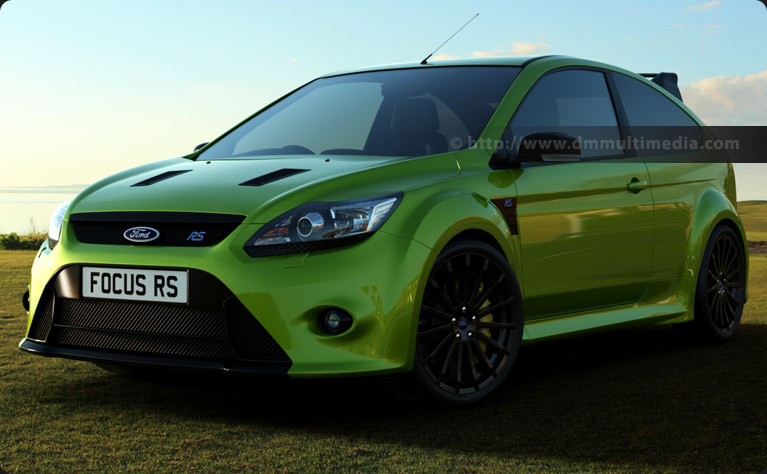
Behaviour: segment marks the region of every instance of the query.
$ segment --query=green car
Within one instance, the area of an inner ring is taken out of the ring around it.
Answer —
[[[211,143],[200,145],[192,154],[131,169],[96,182],[53,213],[49,238],[37,254],[25,303],[30,315],[22,350],[41,355],[86,360],[107,367],[282,374],[301,378],[384,375],[428,399],[455,404],[476,403],[507,379],[522,344],[640,324],[673,324],[710,340],[727,341],[737,329],[746,298],[747,246],[737,209],[733,169],[726,159],[704,159],[701,151],[644,149],[626,143],[642,126],[662,131],[678,127],[705,133],[702,122],[682,103],[673,73],[660,73],[651,80],[619,68],[578,58],[553,56],[530,58],[489,58],[395,65],[339,72],[318,78],[274,102]]]

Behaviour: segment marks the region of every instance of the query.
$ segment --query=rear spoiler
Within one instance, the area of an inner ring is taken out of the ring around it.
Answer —
[[[665,72],[660,73],[644,73],[640,75],[651,79],[651,81],[666,90],[681,101],[683,100],[677,84],[678,80],[677,73]]]

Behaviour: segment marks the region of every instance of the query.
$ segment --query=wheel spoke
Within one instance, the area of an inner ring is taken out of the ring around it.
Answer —
[[[485,259],[484,262],[471,293],[467,299],[467,301],[473,301],[474,296],[478,293],[483,277],[489,266],[489,259]]]
[[[431,307],[426,305],[422,305],[421,309],[434,315],[450,320],[452,319],[452,316],[449,314],[436,308]]]
[[[461,292],[460,294],[463,301],[469,301],[469,296],[468,294],[470,282],[468,277],[466,276],[471,265],[470,255],[472,254],[467,253],[464,264],[465,265],[463,278],[461,279],[462,285]]]
[[[478,316],[481,317],[494,312],[496,310],[504,307],[511,303],[515,298],[512,296],[506,300],[480,309]]]
[[[486,342],[498,350],[502,352],[507,355],[511,352],[504,346],[482,332],[475,333]]]
[[[460,284],[460,280],[456,273],[450,260],[446,261],[446,267],[450,276],[451,276],[453,289],[454,293],[456,296],[455,305],[459,304],[458,298],[460,298],[460,290],[459,288]],[[446,283],[446,290],[448,285]],[[449,297],[449,293],[447,296]]]
[[[740,304],[740,300],[737,298],[733,292],[728,290],[724,293],[731,298],[732,298],[733,302],[734,302],[739,306]]]
[[[724,298],[720,296],[719,301],[718,310],[720,318],[722,325],[724,325],[725,321],[725,311],[726,311]]]
[[[477,339],[472,339],[471,346],[473,347],[480,357],[480,358],[491,371],[495,375],[497,376],[497,373],[493,365],[490,361],[482,348],[478,343]]]
[[[423,363],[426,363],[439,353],[442,348],[444,347],[447,342],[454,338],[455,337],[451,334],[447,336],[437,345],[437,346],[427,357],[423,359]]]
[[[442,378],[444,377],[447,372],[453,353],[458,342],[456,339],[453,339],[453,343],[451,345],[447,355],[443,364],[442,370],[440,374],[437,378],[437,383],[441,382]]]
[[[457,378],[456,387],[456,392],[457,394],[462,383],[462,364],[464,352],[464,344],[459,344],[457,360],[457,371],[456,380]]]
[[[730,242],[728,240],[726,247],[725,252],[723,252],[722,263],[721,271],[726,273],[726,272],[730,267],[731,261],[732,263],[732,258],[737,256],[737,250],[733,256],[732,252],[733,248]]]
[[[708,288],[707,293],[711,293],[718,290],[719,288],[719,286],[717,282],[710,287]]]
[[[709,306],[709,311],[713,314],[715,314],[718,303],[718,300],[720,296],[719,292],[715,293],[713,298]]]
[[[729,322],[735,318],[736,311],[735,310],[731,305],[729,300],[725,298],[724,297],[725,307],[725,311],[726,321],[724,321],[726,326],[729,327]],[[730,316],[731,314],[732,318]]]
[[[473,352],[470,348],[468,351],[468,358],[473,379],[475,386],[475,388],[478,384],[479,378],[478,374],[474,360]]]
[[[502,273],[499,278],[491,285],[485,289],[482,293],[473,303],[476,307],[486,300],[488,295],[504,280],[504,276]]]
[[[730,279],[737,273],[740,272],[741,268],[741,267],[739,264],[736,268],[726,275],[727,278]]]
[[[452,325],[449,324],[436,327],[417,333],[417,337],[424,337],[443,332],[448,331],[452,329]]]
[[[455,308],[455,306],[451,300],[448,296],[442,289],[440,285],[432,278],[430,277],[429,282],[437,293],[437,294],[448,309],[452,312]]]

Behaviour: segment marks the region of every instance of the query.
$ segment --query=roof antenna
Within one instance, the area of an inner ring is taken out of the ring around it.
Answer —
[[[460,28],[451,36],[443,43],[439,46],[430,54],[419,63],[423,65],[427,64],[427,60],[455,36],[470,23],[480,14],[478,13],[473,17],[465,24]]]

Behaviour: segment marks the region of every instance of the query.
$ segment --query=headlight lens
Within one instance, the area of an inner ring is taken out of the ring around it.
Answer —
[[[59,205],[52,214],[49,224],[48,242],[49,248],[53,249],[57,244],[60,239],[64,216],[71,202],[71,199]]]
[[[308,203],[279,216],[265,225],[249,239],[244,249],[253,257],[293,254],[336,248],[360,242],[379,229],[397,207],[402,198],[402,193],[333,203],[321,202]]]

